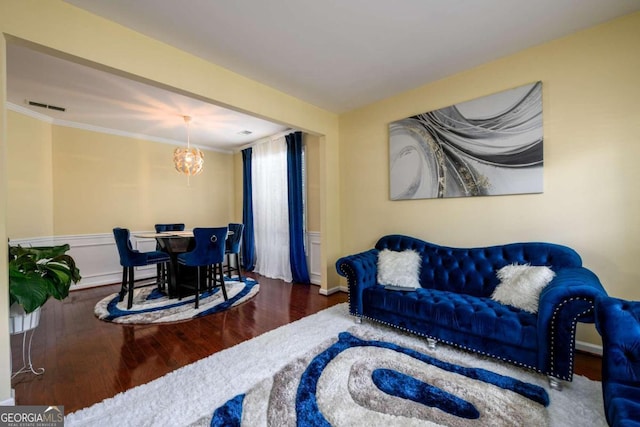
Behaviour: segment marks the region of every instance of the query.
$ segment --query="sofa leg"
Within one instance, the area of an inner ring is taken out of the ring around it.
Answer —
[[[562,385],[562,381],[554,377],[550,376],[548,376],[548,380],[549,382],[550,388],[554,390],[561,391],[563,386]]]
[[[436,350],[437,340],[432,338],[427,338],[427,346],[429,350]]]
[[[361,324],[362,322],[362,317],[360,316],[356,316],[354,321],[355,321],[356,324]]]

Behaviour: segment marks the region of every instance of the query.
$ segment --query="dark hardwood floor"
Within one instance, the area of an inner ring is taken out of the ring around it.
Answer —
[[[176,369],[288,323],[347,300],[346,293],[337,293],[327,297],[319,294],[317,286],[295,285],[251,274],[260,282],[261,288],[256,297],[227,311],[184,322],[159,325],[119,325],[98,320],[93,313],[94,304],[104,297],[119,290],[119,284],[72,292],[65,301],[50,300],[43,308],[41,322],[34,335],[32,352],[34,367],[45,367],[44,375],[21,374],[12,380],[17,405],[64,405],[67,414],[136,386],[149,382]],[[577,358],[576,373],[600,380],[600,357],[579,353]],[[11,336],[14,370],[21,366],[21,336]]]
[[[99,321],[92,312],[97,301],[119,290],[119,284],[72,292],[64,301],[51,300],[43,307],[41,321],[34,335],[32,351],[34,366],[46,368],[44,375],[19,374],[12,382],[16,397],[16,404],[53,405],[64,405],[67,414],[134,387],[156,379],[176,369],[288,323],[347,300],[346,293],[337,293],[327,297],[319,294],[317,286],[294,285],[280,281],[253,275],[261,285],[260,292],[252,299],[227,311],[184,322],[159,325],[122,325]],[[21,366],[21,336],[11,336],[14,370]]]

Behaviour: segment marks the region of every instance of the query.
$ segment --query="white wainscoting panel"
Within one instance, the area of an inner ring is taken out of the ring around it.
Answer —
[[[119,261],[119,256],[112,232],[103,234],[71,235],[66,235],[20,239],[10,239],[10,245],[35,246],[69,244],[71,249],[68,253],[74,258],[82,276],[81,282],[71,286],[71,290],[109,284],[120,283],[122,279],[122,268]],[[131,242],[133,248],[143,251],[155,251],[156,239],[136,238],[133,234],[154,232],[148,230],[131,232]],[[156,265],[135,268],[135,280],[156,276]]]
[[[320,286],[322,280],[321,257],[321,236],[319,232],[307,231],[306,236],[307,240],[306,244],[307,254],[307,261],[311,284],[312,283]]]
[[[73,285],[71,289],[79,289],[109,284],[120,283],[122,279],[122,268],[119,262],[119,256],[112,232],[103,234],[66,235],[17,239],[10,239],[10,245],[35,246],[69,244],[71,248],[69,253],[75,260],[83,279],[77,284]],[[307,260],[311,283],[320,285],[322,277],[321,260],[321,238],[319,232],[306,232],[306,238]],[[155,251],[156,243],[155,239],[147,238],[136,238],[135,234],[152,233],[152,230],[144,231],[131,231],[131,238],[132,248],[142,251]],[[136,280],[153,277],[156,275],[156,267],[154,265],[136,268],[135,275]]]

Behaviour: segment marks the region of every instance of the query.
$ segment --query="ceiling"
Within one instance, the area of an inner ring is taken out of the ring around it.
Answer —
[[[394,0],[274,0],[270,1],[242,0],[227,1],[193,0],[179,2],[170,0],[66,0],[72,4],[325,109],[339,114],[473,67],[640,9],[639,0]],[[193,115],[192,144],[231,150],[259,138],[285,130],[284,126],[253,118],[181,95],[42,54],[20,46],[8,48],[8,95],[10,102],[24,106],[25,98],[69,108],[65,113],[37,110],[58,119],[172,140],[184,140],[185,130],[180,115]],[[251,135],[238,134],[243,130],[253,131]]]
[[[44,53],[26,46],[10,43],[7,47],[7,98],[11,109],[29,114],[36,114],[57,124],[135,137],[173,144],[184,145],[187,139],[187,127],[183,116],[190,116],[189,137],[191,144],[201,148],[232,152],[253,141],[287,130],[285,126],[220,107],[197,99]],[[28,101],[64,108],[64,112],[47,108],[29,105]]]

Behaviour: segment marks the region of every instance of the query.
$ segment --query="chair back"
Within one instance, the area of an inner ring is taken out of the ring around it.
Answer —
[[[184,231],[185,229],[185,224],[183,223],[177,223],[175,224],[155,224],[155,230],[157,233],[169,231]]]
[[[114,237],[119,254],[121,267],[129,267],[142,265],[146,262],[144,254],[142,254],[138,251],[132,248],[130,240],[130,233],[129,229],[116,227],[113,230]]]
[[[237,253],[240,251],[240,247],[244,226],[242,223],[230,223],[228,226],[230,232],[233,232],[233,234],[230,233],[226,241],[226,253]]]
[[[192,266],[204,266],[222,263],[224,259],[225,247],[225,240],[227,236],[228,227],[218,227],[216,228],[194,228],[193,231],[195,243],[195,248],[191,251],[180,256],[181,260],[187,265]]]

